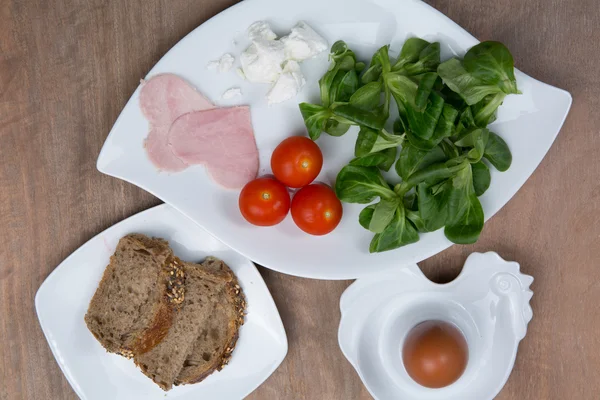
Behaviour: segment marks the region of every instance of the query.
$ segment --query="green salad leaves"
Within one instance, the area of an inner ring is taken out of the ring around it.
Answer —
[[[514,61],[508,49],[500,42],[483,42],[470,49],[462,59],[454,58],[440,62],[440,43],[431,43],[417,37],[406,40],[396,60],[390,55],[389,46],[383,46],[374,54],[368,67],[357,59],[356,54],[342,41],[335,42],[330,51],[331,67],[319,82],[321,97],[321,105],[302,103],[300,109],[311,139],[317,140],[323,132],[333,136],[343,136],[352,125],[359,128],[353,159],[338,174],[335,186],[336,195],[342,202],[368,204],[360,213],[359,224],[375,234],[368,250],[372,252],[386,251],[419,241],[419,232],[431,232],[443,228],[447,238],[455,243],[467,244],[477,241],[484,225],[484,213],[478,197],[485,193],[491,182],[490,165],[504,172],[511,166],[512,155],[505,141],[487,128],[495,119],[497,110],[508,94],[519,94],[514,73]],[[381,171],[389,171],[394,165],[401,182],[393,186],[386,181]],[[397,115],[392,130],[385,130],[390,116]]]

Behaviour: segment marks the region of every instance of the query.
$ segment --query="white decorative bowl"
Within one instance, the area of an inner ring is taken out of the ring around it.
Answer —
[[[506,383],[514,364],[519,342],[525,337],[527,326],[533,315],[529,302],[534,293],[529,288],[533,278],[520,272],[518,263],[504,261],[496,252],[470,254],[460,275],[449,284],[435,284],[425,277],[417,265],[358,280],[343,293],[340,303],[342,315],[339,330],[339,343],[343,353],[357,371],[368,390],[377,399],[422,400],[482,400],[493,399]],[[469,360],[464,374],[452,385],[439,389],[429,389],[418,384],[410,378],[402,362],[402,346],[407,333],[416,325],[427,320],[440,320],[454,324],[462,331],[468,344]]]

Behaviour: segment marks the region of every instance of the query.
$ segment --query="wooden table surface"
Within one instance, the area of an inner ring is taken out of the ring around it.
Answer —
[[[0,400],[77,398],[60,371],[41,332],[34,310],[33,297],[46,276],[68,255],[99,232],[126,217],[159,203],[157,199],[132,185],[100,174],[95,168],[96,159],[109,130],[139,81],[171,46],[204,21],[237,1],[233,0],[1,0],[0,9]],[[543,162],[517,195],[487,224],[477,245],[455,246],[420,264],[431,279],[445,283],[456,276],[469,252],[494,250],[507,259],[520,261],[523,271],[534,276],[533,320],[520,347],[514,371],[498,399],[600,399],[600,209],[600,14],[596,0],[429,0],[431,4],[479,38],[503,41],[512,51],[518,68],[538,79],[570,91],[575,101],[564,127]],[[277,371],[249,399],[370,399],[351,365],[344,358],[337,346],[338,300],[350,281],[320,281],[297,278],[261,269],[280,311],[289,339],[289,354]]]

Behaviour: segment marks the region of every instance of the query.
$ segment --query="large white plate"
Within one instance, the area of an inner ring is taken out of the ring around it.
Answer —
[[[161,59],[147,76],[168,72],[179,74],[218,104],[233,104],[218,101],[223,91],[232,86],[241,86],[244,96],[240,102],[251,105],[253,122],[261,161],[261,174],[270,173],[269,160],[273,149],[283,138],[295,134],[304,134],[305,129],[297,104],[302,101],[318,102],[318,80],[327,69],[328,63],[326,53],[303,64],[308,83],[299,97],[280,105],[267,107],[264,96],[269,87],[242,82],[234,72],[220,75],[205,69],[206,63],[227,52],[239,55],[246,45],[243,32],[253,21],[267,19],[282,35],[299,20],[306,20],[331,43],[342,38],[367,62],[378,47],[391,42],[394,55],[407,37],[419,36],[431,41],[441,41],[443,58],[463,53],[478,41],[445,16],[418,0],[311,0],[293,1],[271,0],[246,0],[212,18],[184,38]],[[224,190],[210,180],[201,165],[176,174],[159,173],[146,157],[142,144],[148,130],[138,105],[137,89],[116,122],[101,152],[97,166],[101,172],[129,181],[154,194],[191,218],[212,234],[243,255],[271,269],[299,276],[327,279],[344,279],[362,277],[374,272],[418,262],[451,246],[442,231],[421,235],[420,242],[386,253],[372,255],[367,252],[372,235],[358,224],[358,215],[362,207],[357,205],[344,205],[344,219],[333,233],[323,237],[312,237],[300,231],[289,217],[281,224],[270,228],[258,228],[245,223],[238,210],[238,191]],[[541,161],[559,132],[571,104],[570,94],[517,72],[518,86],[524,95],[507,97],[493,129],[505,139],[513,154],[513,164],[509,171],[500,174],[492,168],[492,184],[481,200],[487,219],[493,216],[519,189]],[[356,134],[353,130],[341,138],[324,137],[317,142],[324,152],[325,164],[319,179],[332,185],[338,171],[352,158]]]
[[[115,225],[90,240],[59,265],[44,282],[36,294],[35,303],[40,324],[56,360],[72,387],[80,398],[87,400],[120,399],[124,400],[205,399],[241,399],[260,385],[280,364],[287,353],[287,338],[279,315],[272,298],[261,276],[251,262],[212,237],[190,220],[167,205],[161,205],[138,214]],[[138,370],[131,361],[114,354],[107,353],[88,330],[84,322],[84,315],[110,257],[121,237],[133,231],[167,239],[177,256],[189,261],[199,261],[209,255],[221,258],[230,266],[237,276],[247,298],[248,310],[245,323],[241,328],[239,340],[229,365],[220,372],[215,372],[199,384],[179,386],[166,393]]]

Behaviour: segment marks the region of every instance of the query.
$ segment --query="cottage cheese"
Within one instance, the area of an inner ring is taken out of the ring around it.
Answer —
[[[241,54],[240,58],[242,69],[237,73],[249,82],[264,83],[271,83],[272,86],[266,97],[270,105],[288,100],[295,96],[305,84],[305,80],[298,62],[311,58],[324,51],[328,48],[327,42],[303,21],[298,22],[292,29],[290,34],[279,39],[266,21],[257,21],[248,28],[247,34],[252,44]]]
[[[293,60],[287,60],[285,63],[281,74],[267,95],[267,100],[269,105],[280,103],[295,97],[306,82],[301,70],[299,63]]]
[[[290,60],[302,61],[313,57],[324,51],[328,48],[328,43],[307,24],[303,21],[299,21],[292,29],[290,34],[279,39],[284,43],[285,57]]]
[[[211,70],[216,70],[220,73],[228,72],[232,68],[235,61],[235,57],[229,53],[225,53],[221,58],[217,60],[211,61],[207,64],[207,68]]]
[[[246,79],[251,82],[264,83],[271,83],[277,80],[282,71],[282,64],[285,60],[284,44],[277,40],[270,40],[259,38],[254,40],[252,44],[241,54],[240,58],[242,69]]]
[[[224,92],[222,95],[222,99],[228,100],[242,95],[242,92],[240,88],[238,87],[232,87]]]
[[[270,40],[276,40],[277,36],[271,29],[269,25],[266,21],[257,21],[250,25],[247,31],[248,37],[252,42],[259,39]]]

